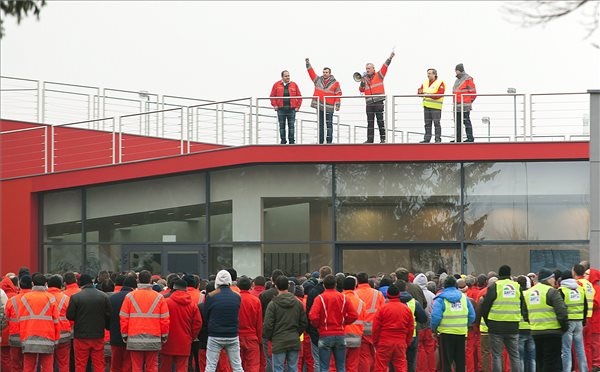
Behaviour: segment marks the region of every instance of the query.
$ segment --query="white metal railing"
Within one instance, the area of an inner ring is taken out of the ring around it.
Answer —
[[[76,168],[78,163],[88,159],[87,164],[104,165],[192,152],[193,144],[208,144],[230,146],[279,143],[278,115],[269,102],[272,97],[244,98],[217,102],[199,99],[120,90],[7,77],[3,77],[0,91],[2,119],[38,123],[51,122],[58,125],[42,126],[0,132],[0,139],[5,150],[4,168],[18,170],[23,163],[19,157],[10,158],[10,153],[31,152],[35,161],[21,168],[28,175]],[[536,93],[532,94],[478,94],[470,114],[476,142],[549,141],[589,141],[589,93]],[[386,95],[384,110],[387,143],[415,143],[423,140],[424,130],[422,95]],[[333,143],[362,143],[366,138],[366,105],[364,96],[340,96],[341,109],[333,114]],[[313,96],[305,96],[301,107],[296,116],[295,137],[298,144],[315,144],[319,141],[318,110],[310,106]],[[444,95],[441,121],[443,143],[454,139],[456,126],[454,95]],[[142,138],[165,139],[159,146],[149,146]],[[70,157],[66,148],[72,153],[79,151],[79,159]],[[378,127],[375,121],[374,135],[378,137]],[[44,158],[36,163],[38,152]],[[73,137],[73,133],[80,135],[79,139]],[[31,140],[23,141],[24,135]]]

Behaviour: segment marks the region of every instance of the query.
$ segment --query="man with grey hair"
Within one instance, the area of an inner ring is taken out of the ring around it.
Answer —
[[[387,72],[388,67],[396,53],[392,52],[379,71],[376,72],[373,63],[366,63],[366,72],[361,79],[359,89],[360,93],[365,95],[366,101],[367,127],[367,141],[364,143],[374,143],[374,122],[376,117],[379,130],[381,143],[386,143],[386,137],[384,119],[385,94],[384,85],[384,78]]]

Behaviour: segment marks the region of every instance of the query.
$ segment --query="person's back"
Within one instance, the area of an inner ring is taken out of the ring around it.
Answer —
[[[86,282],[88,275],[84,274],[79,279],[84,278],[81,284],[81,290],[70,297],[69,304],[66,315],[68,319],[74,322],[74,330],[73,334],[74,338],[85,339],[92,339],[103,338],[105,326],[110,320],[111,309],[109,300],[107,295],[94,287],[91,281],[91,276],[89,282]]]
[[[138,289],[127,294],[121,308],[121,332],[126,341],[128,350],[161,350],[161,339],[166,340],[168,333],[170,319],[169,318],[168,308],[162,295],[152,290],[152,284],[146,283],[138,283]],[[150,314],[148,310],[153,310]]]
[[[129,275],[123,279],[123,283],[119,291],[116,291],[109,299],[111,307],[111,314],[109,330],[110,334],[111,358],[111,370],[131,370],[131,359],[129,353],[126,349],[126,345],[122,337],[120,325],[120,310],[127,294],[133,291],[137,286],[137,280]]]

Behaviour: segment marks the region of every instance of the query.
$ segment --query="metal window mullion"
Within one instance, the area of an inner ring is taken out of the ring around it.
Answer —
[[[336,184],[336,164],[332,162],[331,167],[331,218],[330,216],[331,230],[330,238],[333,251],[333,265],[336,271],[340,271],[342,267],[343,263],[342,254],[340,249],[338,249],[336,242],[337,230],[336,215],[337,217],[336,198]]]
[[[460,166],[460,227],[460,234],[461,260],[461,272],[465,273],[467,268],[467,261],[465,240],[465,236],[464,232],[465,228],[464,212],[465,200],[465,171],[464,167],[465,163],[461,161]]]

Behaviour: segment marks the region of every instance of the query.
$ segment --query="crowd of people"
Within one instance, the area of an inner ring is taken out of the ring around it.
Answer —
[[[232,267],[207,278],[181,273],[161,277],[148,271],[116,273],[100,272],[97,277],[68,271],[64,275],[35,273],[24,267],[17,273],[7,273],[0,282],[2,332],[1,371],[170,371],[237,371],[256,372],[304,371],[311,372],[344,371],[497,372],[600,372],[600,271],[583,262],[563,271],[543,268],[536,273],[515,276],[508,265],[502,265],[497,272],[475,275],[448,274],[445,270],[414,274],[402,267],[391,273],[333,273],[329,265],[300,277],[287,277],[282,270],[274,270],[269,278],[240,276]]]
[[[356,73],[355,80],[360,83],[358,89],[361,95],[365,95],[367,123],[367,138],[364,143],[374,143],[374,126],[376,118],[381,143],[386,143],[386,133],[384,116],[385,100],[384,78],[395,54],[393,51],[377,72],[373,63],[366,63],[364,74]],[[314,87],[313,97],[311,107],[318,110],[319,143],[333,143],[333,113],[340,110],[342,92],[340,84],[332,74],[331,68],[324,66],[321,77],[314,71],[309,58],[305,58],[306,68]],[[297,84],[291,80],[289,71],[284,69],[281,73],[281,79],[275,82],[270,93],[271,104],[277,113],[280,138],[280,144],[295,144],[295,117],[302,104],[302,94]],[[417,94],[421,96],[424,110],[425,134],[422,143],[429,143],[432,136],[432,122],[435,126],[435,144],[442,141],[440,123],[445,90],[445,83],[438,78],[436,69],[430,67],[427,71],[427,78],[417,90]],[[455,142],[462,142],[461,126],[465,126],[466,137],[465,142],[474,142],[473,132],[470,114],[477,93],[473,78],[465,72],[464,66],[461,62],[455,66],[456,79],[452,90],[455,105],[454,112],[456,124]]]

